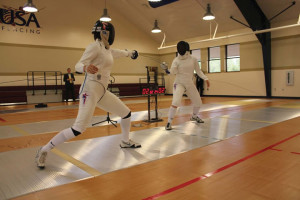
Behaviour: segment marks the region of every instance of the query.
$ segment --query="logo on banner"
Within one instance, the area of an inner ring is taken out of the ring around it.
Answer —
[[[18,9],[10,7],[4,6],[3,7],[5,8],[0,8],[0,31],[6,31],[23,33],[32,34],[40,34],[40,25],[36,16],[34,13],[30,13],[23,11],[23,7],[19,7]]]

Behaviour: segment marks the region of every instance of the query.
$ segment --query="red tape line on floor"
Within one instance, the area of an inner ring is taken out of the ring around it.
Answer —
[[[196,182],[202,180],[211,176],[227,169],[238,164],[251,158],[266,151],[271,149],[276,146],[285,142],[299,135],[300,135],[300,133],[298,133],[294,135],[289,137],[270,146],[254,153],[241,159],[229,164],[222,167],[212,172],[210,172],[206,174],[191,180],[179,185],[172,188],[166,190],[162,192],[146,198],[142,200],[151,200],[156,199],[167,194],[183,188]]]
[[[292,154],[296,154],[300,155],[300,153],[298,152],[291,152]]]
[[[284,150],[272,148],[270,150],[278,151],[282,151]]]
[[[0,121],[5,122],[7,121],[5,120],[1,118],[0,117]]]

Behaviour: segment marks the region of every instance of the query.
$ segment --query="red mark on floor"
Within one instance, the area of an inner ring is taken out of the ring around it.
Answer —
[[[300,153],[298,152],[289,152],[291,153],[300,155]]]
[[[222,167],[214,171],[210,172],[206,174],[191,180],[169,189],[166,190],[162,192],[146,198],[142,200],[151,200],[156,199],[167,194],[183,188],[194,183],[207,178],[218,173],[223,171],[234,166],[247,160],[264,152],[268,150],[276,150],[272,148],[287,141],[295,137],[300,135],[300,133],[298,133],[294,135],[289,137],[270,146],[256,152],[241,159],[229,164]],[[293,152],[297,154],[299,153]]]
[[[5,120],[1,118],[0,117],[0,121],[5,122],[7,121]]]
[[[284,150],[272,148],[270,150],[278,151],[282,151]]]

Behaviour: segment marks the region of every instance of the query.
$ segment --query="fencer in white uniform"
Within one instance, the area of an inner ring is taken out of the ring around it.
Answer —
[[[178,56],[173,60],[170,70],[163,64],[160,66],[167,72],[165,73],[176,75],[176,77],[173,86],[173,95],[172,104],[169,110],[168,117],[168,122],[165,128],[167,130],[171,130],[172,128],[171,124],[174,117],[176,113],[177,109],[181,104],[182,97],[185,91],[192,102],[193,106],[193,114],[190,119],[199,123],[205,122],[197,115],[200,109],[202,102],[198,90],[193,82],[194,70],[195,70],[198,76],[206,81],[207,87],[209,87],[209,81],[207,77],[203,73],[200,69],[197,59],[194,56],[190,55],[190,51],[189,44],[184,41],[180,41],[177,45]]]
[[[60,132],[55,136],[44,146],[40,148],[36,156],[36,163],[39,168],[43,169],[45,166],[45,160],[48,152],[56,146],[77,136],[85,131],[91,121],[96,106],[106,111],[117,115],[121,117],[122,138],[120,144],[120,148],[138,148],[142,146],[139,143],[132,141],[129,137],[131,118],[131,113],[129,108],[117,97],[109,91],[107,89],[114,59],[121,57],[130,57],[135,60],[138,56],[138,51],[119,50],[110,48],[114,40],[114,36],[115,34],[113,24],[106,22],[97,21],[92,31],[95,41],[87,47],[80,60],[76,65],[75,68],[77,72],[85,73],[85,79],[81,86],[79,94],[80,99],[78,115],[72,127],[65,129]]]

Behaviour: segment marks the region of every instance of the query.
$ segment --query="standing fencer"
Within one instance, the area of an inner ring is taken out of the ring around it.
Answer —
[[[176,75],[173,87],[173,95],[172,104],[169,110],[168,116],[168,120],[167,124],[165,128],[167,130],[171,130],[172,128],[171,124],[174,117],[176,113],[178,107],[180,106],[182,97],[185,91],[192,102],[193,106],[193,112],[192,117],[189,119],[198,123],[204,123],[204,121],[197,115],[200,109],[202,102],[199,93],[196,88],[193,82],[194,70],[196,71],[197,75],[206,81],[207,87],[209,87],[209,82],[208,77],[204,75],[199,66],[196,58],[190,55],[190,48],[188,43],[184,41],[180,41],[177,45],[178,56],[173,60],[171,67],[169,72],[167,67],[164,63],[160,65],[168,74],[172,74]]]
[[[44,146],[39,149],[36,156],[36,163],[39,168],[43,169],[45,166],[45,162],[47,154],[54,147],[77,136],[86,130],[92,118],[96,106],[104,110],[115,114],[121,117],[122,138],[120,144],[120,148],[138,148],[142,146],[138,143],[133,141],[129,138],[129,134],[131,121],[131,112],[127,106],[117,97],[106,89],[109,82],[110,73],[112,69],[114,58],[125,57],[130,57],[135,60],[138,56],[138,51],[119,50],[110,48],[114,41],[115,33],[114,26],[110,23],[106,22],[102,22],[98,20],[95,24],[92,30],[95,41],[87,47],[80,60],[75,67],[76,71],[81,73],[85,72],[85,79],[81,86],[79,94],[80,99],[78,115],[72,127],[65,129],[60,132],[55,136]]]

